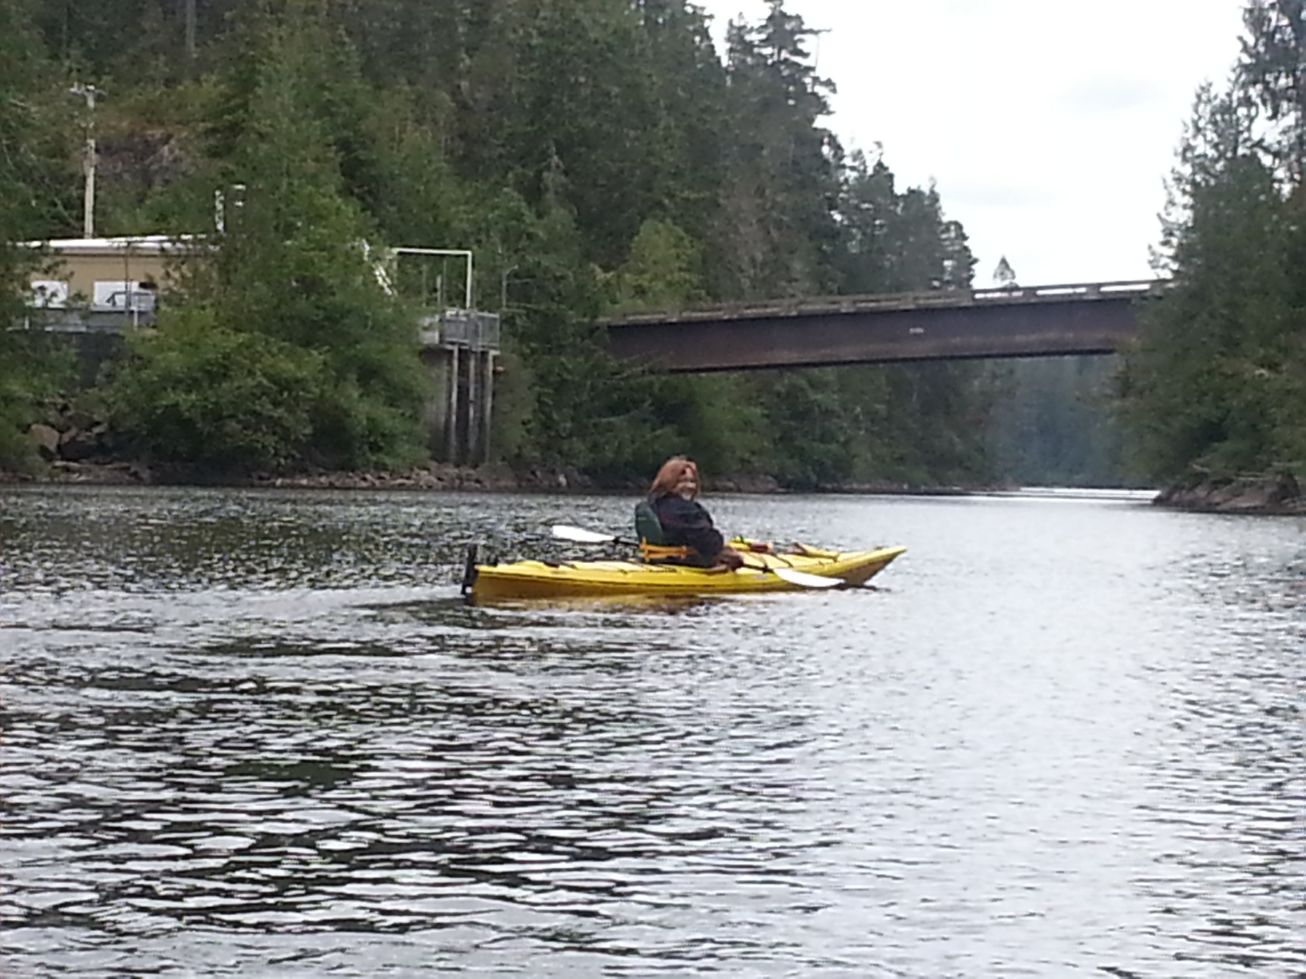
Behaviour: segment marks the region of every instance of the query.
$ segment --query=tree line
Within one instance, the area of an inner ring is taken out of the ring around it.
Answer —
[[[1121,405],[1129,426],[1133,458],[1142,469],[1164,480],[1224,478],[1248,475],[1306,476],[1306,151],[1306,22],[1303,0],[1257,0],[1246,5],[1239,63],[1225,87],[1204,86],[1197,94],[1172,177],[1157,264],[1175,283],[1164,298],[1145,312],[1143,345],[1127,360],[1118,382]]]
[[[826,122],[835,85],[815,70],[811,29],[780,0],[757,22],[733,22],[719,51],[702,10],[683,0],[109,0],[97,4],[0,0],[1,116],[0,280],[9,315],[21,300],[31,254],[13,243],[75,233],[80,219],[79,127],[65,91],[71,79],[92,82],[110,94],[95,111],[101,151],[99,226],[104,233],[211,233],[214,189],[244,186],[214,261],[178,276],[154,334],[133,338],[130,353],[85,396],[101,405],[128,453],[206,470],[401,467],[421,459],[423,379],[412,351],[414,308],[380,289],[358,243],[448,245],[476,250],[479,307],[503,312],[509,353],[495,417],[498,452],[515,463],[573,467],[611,481],[649,472],[670,451],[697,455],[713,472],[769,472],[793,488],[852,482],[981,483],[1005,479],[1123,481],[1126,444],[1135,446],[1134,470],[1161,477],[1224,459],[1175,451],[1179,366],[1166,363],[1166,319],[1183,324],[1182,286],[1158,304],[1147,345],[1115,384],[1137,440],[1127,442],[1106,401],[1104,372],[1053,364],[856,367],[673,378],[644,375],[607,358],[594,319],[605,312],[676,308],[705,301],[968,288],[976,272],[965,234],[933,187],[901,187],[884,156],[845,148]],[[0,363],[0,449],[12,467],[26,446],[22,433],[67,369],[55,354],[10,333]],[[1250,92],[1286,131],[1284,23],[1300,25],[1300,1],[1249,5],[1247,69],[1229,103],[1250,118]],[[1197,273],[1186,227],[1206,228],[1193,203],[1195,189],[1176,179],[1176,217],[1166,237],[1177,280]],[[1288,175],[1264,163],[1280,207],[1293,207]],[[1069,369],[1080,408],[1056,407]]]

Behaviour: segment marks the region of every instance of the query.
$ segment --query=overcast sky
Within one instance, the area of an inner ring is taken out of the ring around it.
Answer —
[[[1158,214],[1165,203],[1164,186],[1198,85],[1207,80],[1223,85],[1238,57],[1242,0],[961,0],[787,0],[786,9],[803,17],[808,27],[826,31],[814,45],[820,74],[837,83],[833,115],[827,122],[849,150],[859,148],[872,155],[878,142],[900,189],[935,182],[947,217],[963,223],[976,259],[975,285],[990,286],[998,259],[1004,254],[1023,285],[1150,278],[1149,248],[1159,240]],[[767,12],[764,0],[696,0],[715,18],[714,33],[723,41],[727,22],[742,13],[757,21]]]

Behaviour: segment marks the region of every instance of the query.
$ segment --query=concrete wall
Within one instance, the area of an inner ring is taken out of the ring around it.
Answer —
[[[492,452],[491,438],[496,352],[489,350],[452,346],[427,346],[422,351],[422,360],[431,384],[430,398],[423,410],[423,420],[429,439],[428,444],[432,458],[451,463],[476,464],[488,461]]]

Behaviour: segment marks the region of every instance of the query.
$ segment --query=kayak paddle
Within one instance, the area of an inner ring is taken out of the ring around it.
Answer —
[[[827,589],[841,586],[845,583],[837,578],[823,577],[783,566],[771,567],[764,564],[754,564],[745,559],[744,566],[757,570],[771,573],[792,584],[802,587],[814,589]],[[638,547],[639,542],[613,535],[605,534],[573,526],[560,524],[551,526],[551,533],[555,538],[581,544],[599,544],[610,543]]]

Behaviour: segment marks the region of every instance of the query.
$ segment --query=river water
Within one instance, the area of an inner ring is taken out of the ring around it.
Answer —
[[[28,488],[0,491],[0,970],[2,976],[302,976],[545,975],[1289,977],[1306,972],[1303,691],[1306,687],[1306,519],[1207,517],[1155,510],[1136,497],[1059,495],[990,498],[726,497],[707,501],[724,527],[769,539],[911,548],[868,588],[674,603],[467,608],[456,586],[465,544],[484,539],[503,555],[563,554],[542,535],[551,521],[625,532],[631,501],[606,497]]]

